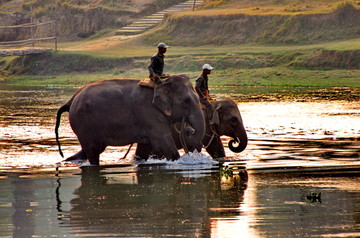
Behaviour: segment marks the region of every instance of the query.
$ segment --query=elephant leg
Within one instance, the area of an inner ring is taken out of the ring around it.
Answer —
[[[172,143],[162,143],[159,147],[155,146],[154,149],[154,153],[157,157],[161,158],[165,157],[168,160],[172,160],[172,161],[176,160],[180,158],[180,155],[175,145],[175,143],[171,144]],[[170,139],[172,140],[172,136]]]
[[[103,146],[99,144],[95,143],[92,144],[87,146],[84,148],[83,146],[83,150],[84,150],[89,161],[91,165],[99,165],[99,161],[100,155],[106,148],[106,146]]]
[[[88,152],[88,159],[91,165],[97,165],[98,167],[99,163],[100,153],[98,153],[94,151],[90,152]]]
[[[87,157],[84,151],[82,150],[80,150],[80,151],[70,157],[69,157],[64,161],[70,161],[79,160],[83,161],[87,160]]]
[[[174,141],[170,132],[169,130],[168,133],[163,133],[163,134],[156,132],[150,136],[149,137],[154,149],[154,153],[159,156],[163,156],[168,160],[176,160],[180,158],[180,155],[177,149]]]
[[[212,158],[216,159],[217,158],[221,158],[226,157],[224,147],[221,140],[219,136],[214,136],[214,137],[210,144],[207,146],[206,151],[210,154]],[[204,143],[205,145],[208,143]]]
[[[138,143],[137,146],[135,154],[135,159],[138,160],[147,160],[152,153],[153,149],[152,145],[150,143],[146,144],[142,143]]]

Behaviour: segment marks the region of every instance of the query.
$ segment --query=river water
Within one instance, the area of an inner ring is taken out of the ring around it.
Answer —
[[[218,167],[205,154],[185,155],[181,161],[172,163],[164,161],[135,164],[132,160],[134,147],[126,158],[122,159],[128,147],[111,147],[101,154],[101,168],[87,167],[79,168],[71,164],[62,163],[56,172],[56,164],[62,160],[57,150],[54,133],[56,110],[71,97],[75,88],[0,86],[0,233],[2,237],[156,237],[165,236],[200,237],[360,237],[360,178],[359,174],[360,134],[360,99],[349,89],[337,89],[326,91],[301,88],[290,89],[249,87],[237,88],[218,88],[211,90],[219,99],[229,97],[237,101],[250,139],[248,149],[237,155],[226,149],[227,159],[246,163],[246,172],[236,169],[232,177],[221,176]],[[59,131],[64,155],[69,156],[77,152],[80,148],[64,114]],[[355,95],[350,101],[349,94]],[[229,139],[224,137],[224,144]]]

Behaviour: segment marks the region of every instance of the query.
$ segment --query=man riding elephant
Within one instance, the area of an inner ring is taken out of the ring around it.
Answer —
[[[209,94],[208,81],[208,76],[213,68],[210,64],[204,64],[202,68],[203,70],[202,74],[197,79],[195,88],[201,103],[206,106],[202,108],[205,120],[206,126],[204,137],[202,139],[202,143],[207,152],[215,159],[224,158],[226,156],[223,144],[220,137],[224,135],[232,138],[228,144],[229,148],[232,152],[239,153],[243,151],[247,147],[248,141],[246,130],[244,126],[240,112],[235,102],[231,100],[226,100],[216,101],[212,100]],[[172,130],[173,137],[178,149],[183,148],[186,150],[188,149],[183,147],[187,144],[183,142],[182,136],[192,132],[192,128],[180,123],[173,123]],[[139,143],[135,154],[141,158],[143,157],[141,153],[146,150],[148,154],[156,154],[151,145],[145,146]]]
[[[149,77],[157,86],[165,81],[162,81],[170,76],[163,73],[164,67],[164,59],[165,55],[164,55],[169,47],[164,43],[159,43],[158,46],[158,53],[151,57],[151,62],[149,66],[148,67],[149,73]]]
[[[196,81],[196,85],[195,88],[197,93],[198,93],[200,101],[203,104],[207,107],[211,107],[211,105],[210,101],[212,100],[209,93],[208,80],[208,75],[210,75],[213,68],[210,64],[204,64],[202,68],[202,73],[198,78]]]

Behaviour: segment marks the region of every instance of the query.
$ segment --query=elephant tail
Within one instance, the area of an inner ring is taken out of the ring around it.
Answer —
[[[70,107],[70,103],[67,103],[58,109],[57,113],[55,129],[56,140],[58,147],[60,155],[64,158],[63,152],[62,152],[60,143],[59,138],[58,130],[60,125],[61,117],[62,113],[67,112],[69,112]]]

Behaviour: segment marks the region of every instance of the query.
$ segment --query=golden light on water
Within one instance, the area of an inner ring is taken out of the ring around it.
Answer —
[[[252,103],[240,104],[239,108],[242,112],[244,122],[247,129],[256,128],[260,134],[265,134],[290,137],[301,136],[309,138],[322,138],[327,135],[342,136],[360,136],[360,105],[356,102],[349,103],[329,102],[315,102],[311,103],[287,102],[269,102],[259,103]]]
[[[247,183],[247,187],[244,193],[243,200],[239,203],[239,207],[235,207],[230,210],[235,211],[241,215],[226,218],[222,217],[216,217],[211,219],[211,233],[212,237],[232,238],[237,237],[252,238],[257,237],[261,237],[258,231],[253,226],[256,222],[256,217],[254,209],[256,202],[256,190],[254,182],[250,179]],[[228,189],[233,186],[233,178],[228,178],[222,177],[221,181],[222,185],[222,188]]]

